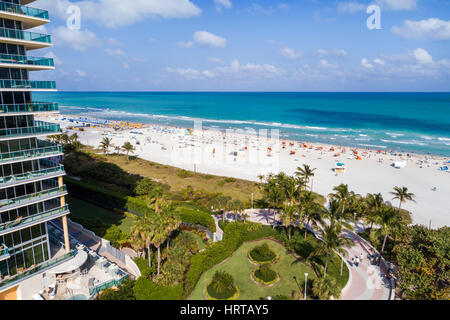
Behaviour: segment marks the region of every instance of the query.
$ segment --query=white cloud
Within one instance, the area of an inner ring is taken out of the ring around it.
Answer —
[[[66,0],[39,0],[34,6],[49,10],[52,15],[54,14],[63,19],[68,17],[66,10],[71,5],[76,5],[80,7],[83,19],[95,20],[107,27],[117,27],[131,25],[150,17],[157,16],[168,19],[181,18],[187,18],[200,15],[202,10],[189,0],[133,0],[132,2],[120,0],[100,0],[95,2],[86,0],[74,2]]]
[[[81,77],[85,77],[87,74],[86,73],[82,71],[77,69],[76,71],[75,71],[77,75]]]
[[[280,53],[284,56],[291,59],[297,59],[303,56],[303,52],[301,51],[297,51],[293,49],[288,47],[283,47],[285,48],[280,49]]]
[[[218,58],[211,57],[207,59],[210,61],[218,64],[224,64],[224,62],[222,60]]]
[[[377,3],[388,6],[390,9],[395,10],[412,10],[416,8],[419,0],[377,0]]]
[[[194,39],[197,43],[210,46],[213,47],[225,47],[227,42],[227,40],[223,38],[206,31],[196,31],[194,35]]]
[[[378,58],[377,58],[373,60],[375,64],[376,63],[380,65],[385,65],[385,62],[382,60]]]
[[[364,58],[361,61],[361,65],[366,68],[371,69],[375,68],[374,67],[374,65],[369,63],[368,59]]]
[[[178,42],[177,45],[182,48],[192,48],[194,47],[194,43],[191,41],[187,41],[189,42]]]
[[[230,66],[226,66],[217,68],[217,70],[225,74],[232,75],[240,77],[251,76],[258,76],[267,78],[271,78],[279,76],[284,74],[284,70],[281,69],[269,64],[260,64],[248,63],[244,65],[241,65],[238,60],[234,60]]]
[[[433,59],[431,55],[425,50],[421,48],[417,48],[419,49],[414,50],[414,55],[417,61],[421,64],[429,64],[433,63]]]
[[[356,1],[352,1],[354,2],[342,2],[338,3],[338,12],[345,13],[353,13],[365,11],[367,7],[367,5],[362,4]]]
[[[99,46],[100,43],[97,39],[96,34],[87,30],[70,30],[63,26],[55,28],[53,32],[55,40],[55,45],[64,45],[70,47],[75,50],[80,51],[85,51],[88,47],[92,47]]]
[[[112,38],[108,38],[107,41],[107,42],[109,45],[119,47],[123,45],[119,42],[119,41],[114,38],[110,37]]]
[[[108,48],[104,51],[106,51],[106,53],[110,55],[121,56],[125,57],[126,55],[124,51],[120,49],[112,49]]]
[[[331,55],[340,57],[344,57],[347,56],[347,52],[343,49],[333,49],[329,51],[322,49],[318,49],[316,53],[320,56],[326,56]]]
[[[229,0],[214,0],[214,2],[216,6],[216,10],[219,12],[223,11],[222,10],[222,8],[229,9],[233,8],[232,7],[232,2]]]
[[[46,58],[50,58],[54,60],[55,67],[56,66],[64,65],[63,64],[63,62],[54,54],[55,53],[51,51],[47,53],[43,56]]]
[[[431,18],[426,20],[414,21],[406,20],[401,27],[395,26],[392,28],[392,32],[395,34],[405,38],[416,38],[438,40],[446,40],[450,39],[450,21],[446,21],[435,18]]]
[[[338,67],[338,65],[334,63],[330,63],[328,60],[322,59],[319,61],[319,65],[324,68],[335,69],[339,68]]]
[[[187,79],[202,79],[204,78],[201,72],[195,69],[187,68],[189,69],[176,69],[168,67],[167,69],[166,67],[166,71],[170,73],[175,73]]]

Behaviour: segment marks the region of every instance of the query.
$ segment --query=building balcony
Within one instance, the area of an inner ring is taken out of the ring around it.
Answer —
[[[51,36],[49,35],[32,32],[25,31],[13,29],[4,28],[0,28],[0,43],[5,43],[19,45],[23,45],[27,50],[31,50],[49,47],[52,46],[51,41]]]
[[[48,11],[44,10],[11,3],[7,2],[0,1],[0,18],[8,19],[17,21],[21,21],[24,29],[27,29],[39,26],[50,22],[49,17]]]
[[[6,114],[10,116],[14,115],[25,114],[51,113],[58,113],[59,108],[57,103],[41,102],[32,102],[34,103],[20,104],[10,104],[0,105],[0,114]]]
[[[46,92],[50,91],[56,91],[56,81],[39,81],[21,80],[17,80],[5,79],[0,81],[0,91],[42,91]]]
[[[11,68],[16,68],[27,69],[31,71],[40,70],[50,70],[54,69],[54,61],[52,58],[38,57],[31,57],[18,55],[0,54],[0,67]]]
[[[69,206],[65,204],[65,206],[54,209],[27,217],[20,217],[15,220],[6,223],[0,224],[0,236],[26,228],[30,227],[34,225],[39,224],[53,220],[69,214]]]
[[[0,244],[0,261],[6,260],[9,259],[10,256],[8,247],[6,245],[2,244]]]
[[[0,154],[0,165],[3,165],[17,162],[33,160],[52,157],[59,156],[63,155],[63,151],[62,146],[44,141],[38,141],[38,147],[34,149],[25,150],[3,153]]]
[[[49,167],[43,168],[44,169],[9,176],[5,177],[0,177],[0,190],[8,187],[26,184],[33,182],[40,181],[57,177],[65,175],[65,171],[64,166],[57,164],[53,164]],[[43,160],[46,162],[51,164],[51,162]]]
[[[0,200],[0,212],[3,212],[11,210],[41,202],[54,199],[59,198],[68,194],[66,186],[63,186],[41,191],[41,192],[9,199]]]
[[[18,128],[6,129],[0,129],[0,141],[10,140],[16,138],[26,138],[31,137],[46,136],[54,134],[59,134],[61,131],[60,125],[56,124],[39,121],[35,121],[35,126],[31,127]]]
[[[5,278],[0,279],[0,291],[6,290],[16,285],[20,282],[33,276],[63,263],[75,257],[78,252],[77,250],[71,250],[70,252],[54,259],[45,262],[35,267],[29,269],[24,272],[11,276],[3,277]]]

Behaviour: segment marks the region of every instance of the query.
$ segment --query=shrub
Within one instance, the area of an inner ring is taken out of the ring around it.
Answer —
[[[227,183],[233,183],[237,181],[237,179],[230,177],[226,177],[225,179],[224,177],[224,182]]]
[[[249,255],[251,259],[252,260],[257,263],[270,263],[274,262],[277,258],[277,257],[276,253],[272,251],[269,247],[267,243],[264,243],[263,245],[255,247],[250,251]]]
[[[185,178],[193,177],[194,175],[194,173],[183,169],[178,169],[177,172],[177,176],[184,179]]]
[[[226,300],[231,298],[237,293],[237,289],[234,283],[234,279],[231,275],[224,271],[216,271],[216,272],[211,282],[207,287],[207,293],[213,298],[221,300]]]
[[[97,298],[97,300],[136,300],[135,294],[133,289],[135,284],[135,281],[129,279],[125,279],[122,283],[118,290],[108,289],[104,290]]]
[[[325,278],[318,278],[313,281],[312,291],[314,295],[318,298],[322,300],[329,300],[332,295],[335,298],[339,298],[341,290],[340,289],[337,285],[335,280],[332,278],[329,277]]]
[[[160,286],[155,283],[151,280],[141,276],[136,282],[133,290],[137,300],[181,300],[183,292],[183,285],[181,284],[174,286]]]
[[[255,280],[261,282],[266,285],[274,283],[278,278],[278,274],[273,270],[272,270],[268,264],[263,264],[253,273]]]

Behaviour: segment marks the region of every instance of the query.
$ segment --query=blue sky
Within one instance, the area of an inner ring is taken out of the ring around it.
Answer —
[[[329,91],[450,91],[450,1],[445,0],[302,0],[135,0],[131,1],[117,0],[37,0],[32,6],[49,10],[52,23],[36,30],[53,36],[54,46],[50,49],[31,51],[30,55],[54,57],[57,64],[56,70],[31,74],[33,79],[55,79],[60,90],[87,91]],[[365,11],[371,3],[379,6],[381,13],[381,30],[368,30],[366,22],[370,15]],[[67,29],[67,7],[77,5],[81,11],[80,29]]]

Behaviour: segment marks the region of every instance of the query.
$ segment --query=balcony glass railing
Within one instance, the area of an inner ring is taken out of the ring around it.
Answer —
[[[67,191],[66,185],[62,187],[60,187],[47,190],[32,194],[18,197],[12,199],[8,199],[0,200],[0,209],[5,208],[3,207],[14,205],[18,205],[35,201],[39,201],[41,199],[52,196],[56,195],[61,194]]]
[[[49,19],[49,16],[48,11],[16,4],[5,2],[0,2],[0,11],[4,11],[13,13],[17,14],[21,14],[44,19]]]
[[[0,55],[0,63],[7,64],[33,65],[38,66],[43,66],[54,67],[54,61],[52,58],[38,57],[33,57],[17,55],[1,54]]]
[[[22,280],[23,279],[41,271],[61,263],[75,256],[77,252],[76,250],[73,250],[68,253],[62,256],[55,259],[49,260],[37,266],[22,273],[9,277],[5,277],[1,280],[0,281],[0,288],[7,286]]]
[[[0,88],[7,89],[49,89],[53,90],[56,89],[56,82],[54,81],[40,81],[18,80],[14,80],[7,79],[3,80],[0,80]]]
[[[22,104],[12,104],[0,105],[0,113],[11,113],[32,112],[49,112],[58,111],[58,104],[56,103],[38,102],[32,102],[34,103]]]
[[[17,218],[16,220],[1,224],[0,225],[0,231],[2,231],[14,228],[22,225],[31,223],[45,219],[52,216],[58,215],[65,212],[69,211],[69,207],[70,206],[66,205],[62,207],[61,207],[51,210],[38,214],[33,215],[25,218],[21,217]]]
[[[27,180],[49,176],[51,176],[59,173],[63,174],[65,169],[63,165],[59,165],[55,167],[39,170],[16,175],[12,175],[7,177],[0,177],[0,186],[10,183],[22,182]]]
[[[63,153],[62,146],[56,145],[45,147],[22,151],[18,151],[6,153],[0,153],[0,163],[21,160],[38,157],[49,156],[49,157],[58,154]]]
[[[0,37],[15,39],[29,41],[47,43],[51,43],[51,36],[49,35],[32,32],[13,29],[4,28],[0,28]]]
[[[8,129],[0,129],[0,138],[8,137],[23,136],[29,135],[52,134],[61,132],[60,125],[38,121],[35,121],[35,126],[31,127],[18,128]]]

